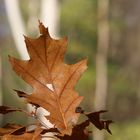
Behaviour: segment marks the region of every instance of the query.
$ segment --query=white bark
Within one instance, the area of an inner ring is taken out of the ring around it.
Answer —
[[[53,38],[58,38],[59,27],[60,13],[60,4],[59,0],[42,0],[41,9],[41,17],[40,15],[41,19],[40,20],[46,25],[48,26],[49,30],[50,33]]]
[[[8,19],[10,24],[13,37],[14,41],[15,41],[16,47],[22,59],[27,59],[29,58],[25,45],[24,41],[23,34],[26,34],[25,27],[21,16],[21,12],[20,12],[18,0],[5,0],[5,5]]]
[[[95,100],[95,110],[99,110],[107,108],[106,107],[107,89],[108,85],[107,68],[107,57],[109,45],[109,29],[108,14],[109,4],[109,0],[98,0],[98,42],[97,46],[96,63],[96,83]],[[94,140],[103,140],[105,139],[104,132],[102,131],[94,130],[94,135],[93,133]]]

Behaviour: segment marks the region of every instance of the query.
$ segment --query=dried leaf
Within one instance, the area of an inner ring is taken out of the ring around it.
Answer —
[[[42,23],[39,23],[39,27],[41,35],[38,39],[31,39],[25,36],[25,41],[28,52],[30,56],[30,60],[19,60],[13,57],[9,57],[10,61],[15,72],[24,79],[27,83],[31,85],[34,89],[32,94],[27,96],[23,93],[18,95],[26,98],[28,102],[35,104],[44,108],[50,112],[50,116],[45,117],[50,120],[51,123],[55,124],[56,127],[61,131],[68,130],[74,123],[75,125],[77,121],[80,114],[75,112],[75,108],[79,105],[83,98],[83,97],[79,96],[75,90],[75,86],[81,75],[85,71],[86,67],[87,60],[83,60],[75,64],[71,65],[64,63],[64,55],[66,50],[67,42],[67,38],[59,40],[52,39],[49,34],[48,29],[44,27]]]

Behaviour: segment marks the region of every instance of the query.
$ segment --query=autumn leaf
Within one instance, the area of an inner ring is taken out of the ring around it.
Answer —
[[[43,24],[39,23],[40,34],[41,33],[40,37],[36,39],[32,39],[25,36],[25,41],[28,52],[30,56],[30,60],[21,60],[11,57],[9,57],[12,66],[14,71],[24,80],[33,87],[33,93],[30,95],[26,95],[23,93],[18,94],[18,95],[26,98],[28,102],[40,106],[44,108],[50,112],[50,116],[46,116],[46,118],[58,128],[61,132],[66,130],[72,127],[77,121],[79,117],[79,113],[75,113],[75,108],[79,105],[83,98],[83,97],[79,96],[75,90],[75,86],[81,75],[85,71],[86,67],[87,60],[83,60],[75,64],[71,64],[71,65],[64,63],[64,58],[66,47],[68,43],[67,38],[56,40],[51,38],[48,31],[48,28],[45,28]]]

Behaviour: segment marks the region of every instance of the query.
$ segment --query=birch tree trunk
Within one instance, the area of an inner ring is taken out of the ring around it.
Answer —
[[[48,26],[49,30],[50,33],[53,38],[58,38],[59,34],[58,36],[59,29],[60,19],[60,1],[58,0],[42,0],[41,9],[41,13],[40,18],[41,16],[41,21],[46,25]]]
[[[15,41],[16,46],[17,50],[19,53],[22,59],[27,59],[29,58],[25,45],[24,41],[23,34],[26,34],[24,23],[22,19],[21,12],[20,12],[18,0],[5,0],[5,4],[7,15],[10,25],[14,41]]]
[[[107,57],[109,45],[109,25],[108,16],[109,4],[109,0],[98,0],[98,35],[97,51],[96,58],[96,85],[95,98],[94,103],[95,101],[95,110],[99,110],[107,108],[106,107],[107,89],[108,85],[107,70]],[[105,139],[104,132],[96,130],[94,130],[94,136],[93,134],[94,140],[103,140]]]

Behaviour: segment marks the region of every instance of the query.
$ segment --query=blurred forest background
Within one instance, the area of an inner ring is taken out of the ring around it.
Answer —
[[[109,110],[107,117],[112,119],[115,123],[110,126],[113,134],[112,136],[106,133],[98,138],[94,138],[94,140],[140,140],[140,58],[140,0],[109,0],[41,0],[20,0],[18,4],[19,11],[18,15],[15,6],[12,10],[14,11],[8,13],[8,9],[13,6],[12,4],[8,6],[8,0],[4,0],[0,0],[0,104],[16,107],[22,107],[26,108],[25,102],[17,97],[14,93],[13,89],[17,89],[26,91],[30,89],[27,88],[28,85],[13,72],[8,61],[8,54],[20,58],[27,58],[26,52],[24,53],[25,49],[19,51],[19,46],[26,47],[23,43],[24,39],[22,35],[24,34],[33,38],[37,38],[39,34],[38,29],[38,19],[40,19],[45,25],[49,27],[52,37],[57,38],[61,38],[68,35],[69,41],[68,50],[65,58],[67,63],[74,63],[84,58],[88,58],[88,69],[84,74],[78,84],[77,87],[79,94],[85,97],[81,106],[87,111],[103,109]],[[13,113],[9,115],[1,116],[1,126],[8,122],[17,122],[23,124],[28,122],[27,117],[20,113]],[[9,0],[14,4],[19,0],[17,0]],[[13,14],[10,20],[9,14]],[[22,17],[22,19],[18,20],[18,16]],[[17,41],[20,37],[22,42]],[[92,131],[97,131],[94,127]],[[15,32],[16,36],[15,38],[13,32]],[[14,26],[10,26],[13,22]],[[22,29],[17,26],[22,26]],[[17,31],[20,35],[16,34]],[[48,8],[50,11],[47,12]]]

